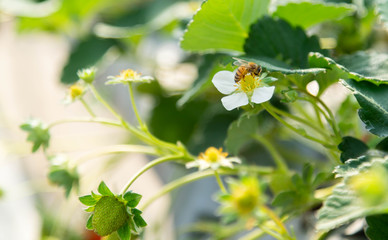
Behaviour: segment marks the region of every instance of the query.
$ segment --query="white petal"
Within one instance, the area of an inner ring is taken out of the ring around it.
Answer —
[[[216,170],[220,167],[220,164],[218,163],[212,163],[210,166],[211,169]]]
[[[186,163],[185,167],[188,169],[191,168],[200,166],[199,165],[199,163],[195,161],[191,161],[191,162]]]
[[[238,163],[239,163],[240,165],[241,161],[239,158],[235,157],[231,157],[226,159],[231,162]]]
[[[224,97],[221,99],[223,106],[229,111],[233,109],[238,107],[247,105],[249,103],[248,98],[246,94],[242,92],[238,93],[235,93],[231,95]]]
[[[224,94],[229,94],[236,90],[237,86],[235,85],[234,78],[234,73],[229,71],[220,71],[215,74],[212,80],[212,81],[214,85],[217,89],[220,92]]]
[[[199,164],[199,170],[201,171],[206,169],[212,166],[208,163],[209,162],[199,160],[198,162]]]
[[[221,166],[230,168],[234,168],[233,163],[226,159],[223,159],[220,163]]]
[[[269,87],[262,87],[255,89],[251,98],[251,101],[258,104],[270,100],[273,95],[275,87],[273,86]]]

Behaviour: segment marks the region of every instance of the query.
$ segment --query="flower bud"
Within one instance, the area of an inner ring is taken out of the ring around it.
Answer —
[[[232,204],[239,214],[246,215],[251,213],[259,206],[260,202],[260,189],[259,184],[256,178],[249,177],[251,178],[246,178],[242,180],[242,184],[232,186],[232,190],[231,194],[232,200]]]
[[[91,83],[93,82],[95,78],[95,74],[97,70],[95,67],[90,67],[90,68],[79,70],[77,73],[78,77],[87,83]]]

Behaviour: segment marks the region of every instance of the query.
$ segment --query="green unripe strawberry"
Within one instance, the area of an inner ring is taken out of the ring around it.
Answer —
[[[115,232],[113,233],[108,236],[102,239],[107,240],[120,240],[120,238],[118,234],[116,233],[118,232]]]
[[[93,228],[100,236],[104,236],[108,235],[117,230],[127,222],[128,218],[128,214],[125,207],[124,203],[119,201],[116,197],[110,196],[103,196],[95,205],[94,215],[92,220],[92,224]]]

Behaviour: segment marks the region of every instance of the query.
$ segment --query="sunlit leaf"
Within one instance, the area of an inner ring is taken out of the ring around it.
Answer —
[[[266,14],[268,9],[269,0],[209,0],[204,2],[189,24],[181,42],[182,48],[189,51],[233,51],[242,52],[245,39],[248,35],[250,25],[259,18]]]
[[[288,21],[291,25],[296,26],[300,26],[303,28],[307,28],[319,23],[331,20],[335,20],[351,14],[355,11],[355,7],[353,5],[345,4],[338,4],[319,2],[309,2],[306,1],[302,2],[290,2],[284,5],[279,5],[273,15],[281,18]]]

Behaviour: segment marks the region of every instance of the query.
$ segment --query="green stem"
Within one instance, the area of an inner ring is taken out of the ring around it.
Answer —
[[[260,229],[255,229],[257,230],[254,230],[250,232],[244,236],[238,239],[243,240],[254,240],[258,239],[258,238],[263,236],[265,233],[264,231]]]
[[[118,120],[122,120],[122,117],[112,108],[111,107],[101,96],[97,90],[94,86],[95,85],[89,84],[89,86],[92,92],[96,99],[104,105]]]
[[[147,164],[136,173],[128,182],[124,187],[121,192],[121,194],[124,194],[137,178],[139,177],[148,170],[157,165],[162,163],[183,158],[183,156],[181,155],[176,155],[174,156],[169,156],[158,158],[152,161]]]
[[[108,119],[100,118],[69,118],[67,119],[63,119],[53,122],[48,125],[48,128],[50,128],[54,126],[66,123],[74,123],[78,122],[82,123],[99,123],[105,125],[115,126],[118,127],[122,127],[122,125],[120,122],[116,122]]]
[[[264,175],[270,175],[274,173],[274,169],[271,167],[258,166],[240,165],[236,165],[233,170],[234,170],[237,172],[243,172],[255,174]]]
[[[218,170],[214,170],[214,174],[218,184],[221,190],[224,194],[227,194],[227,191],[222,181],[222,180],[219,175],[217,171]]]
[[[252,137],[263,145],[269,152],[270,153],[279,169],[280,170],[283,172],[288,172],[288,168],[283,158],[279,153],[274,147],[271,143],[271,142],[266,139],[263,137],[257,134],[254,134]]]
[[[164,186],[159,192],[149,199],[141,206],[141,210],[143,211],[152,203],[157,199],[166,194],[184,185],[198,180],[204,178],[212,176],[214,176],[214,171],[212,170],[204,170],[206,171],[197,172],[187,175],[181,178],[171,182]],[[220,170],[219,169],[218,174],[222,175],[229,174],[234,174],[237,172],[230,170]]]
[[[163,147],[170,150],[171,152],[176,153],[177,153],[181,152],[181,148],[180,150],[176,145],[162,141],[156,138],[151,134],[147,131],[145,132],[137,129],[125,121],[116,111],[112,109],[108,103],[104,100],[93,85],[90,85],[90,87],[97,100],[101,102],[117,119],[121,121],[123,127],[130,131],[133,134],[146,143],[159,147]],[[134,100],[132,103],[134,104]]]
[[[300,135],[308,139],[316,142],[328,148],[334,148],[337,146],[333,145],[330,145],[325,142],[321,140],[306,134],[305,132],[302,132],[298,129],[292,126],[281,118],[281,117],[274,112],[271,107],[268,103],[263,103],[262,105],[266,111],[270,114],[276,119],[287,127],[289,128]]]
[[[314,111],[316,116],[316,118],[320,127],[324,128],[324,126],[320,113],[320,108],[315,104],[313,104]]]
[[[276,239],[280,240],[284,240],[284,237],[283,237],[279,234],[275,232],[274,232],[270,229],[264,226],[260,226],[261,230],[265,233],[275,238]]]
[[[314,106],[316,106],[320,109],[323,114],[331,126],[336,137],[340,139],[342,138],[342,137],[338,129],[335,118],[332,112],[328,106],[318,97],[311,94],[307,91],[303,89],[297,89],[300,91],[305,93],[308,97],[312,99],[312,101],[308,99],[303,99],[308,101]],[[317,105],[316,102],[317,102],[324,108],[326,112],[325,114],[325,112],[320,108]],[[329,116],[326,115],[326,113],[327,113]]]
[[[96,158],[104,155],[120,153],[140,153],[157,156],[158,155],[154,148],[146,146],[140,145],[112,145],[114,146],[109,146],[100,148],[96,151],[91,152],[83,155],[78,158],[74,161],[78,164],[79,164],[87,160]]]
[[[333,130],[336,136],[340,138],[341,138],[341,134],[340,134],[338,129],[337,126],[335,118],[331,110],[330,109],[320,98],[310,94],[308,95],[320,103],[329,115],[331,119],[332,125]]]
[[[280,229],[280,233],[283,235],[285,235],[285,234],[289,236],[288,232],[283,223],[275,213],[270,208],[265,205],[262,205],[261,208],[272,220]]]
[[[131,82],[128,82],[128,87],[129,91],[130,99],[132,106],[134,112],[138,122],[140,126],[140,128],[142,128],[143,129],[144,125],[145,126],[141,119],[136,106],[135,99],[134,101],[133,87]]]
[[[82,97],[81,96],[80,100],[83,105],[90,115],[94,118],[97,116],[95,114],[90,107]]]
[[[303,106],[297,102],[295,102],[291,105],[294,106],[297,111],[301,114],[302,114],[304,118],[308,121],[313,121],[313,119],[305,110],[305,106]]]
[[[298,117],[286,112],[276,108],[272,106],[270,106],[272,110],[276,113],[284,116],[299,122],[306,125],[307,126],[311,128],[322,135],[323,136],[327,138],[328,136],[325,131],[318,127],[314,125],[310,122],[305,120],[302,118]]]
[[[300,99],[308,102],[314,106],[314,108],[315,108],[323,115],[326,120],[330,125],[333,129],[333,125],[332,120],[329,115],[325,112],[325,110],[321,109],[323,108],[317,105],[315,100],[308,98],[300,98]]]

